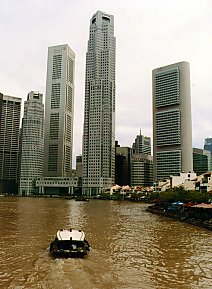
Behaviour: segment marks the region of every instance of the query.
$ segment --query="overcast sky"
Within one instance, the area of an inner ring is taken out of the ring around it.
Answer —
[[[81,153],[83,126],[84,102],[85,61],[89,32],[90,18],[98,10],[114,15],[115,26],[116,48],[116,138],[121,146],[131,146],[140,130],[144,135],[152,137],[152,69],[181,61],[186,61],[190,62],[192,108],[193,146],[203,148],[205,137],[212,137],[212,7],[212,0],[109,0],[105,1],[97,0],[0,0],[0,91],[4,94],[23,98],[22,107],[28,93],[33,90],[39,91],[45,95],[46,72],[47,66],[47,51],[49,46],[67,44],[74,50],[76,59],[75,70],[74,137],[73,157]]]

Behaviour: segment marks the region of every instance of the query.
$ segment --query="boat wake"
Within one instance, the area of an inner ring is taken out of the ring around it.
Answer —
[[[74,289],[78,288],[95,289],[102,288],[106,289],[112,288],[116,288],[117,282],[117,277],[111,270],[111,264],[102,264],[100,260],[101,256],[100,252],[93,250],[90,255],[83,258],[58,258],[52,257],[49,251],[48,247],[45,252],[39,255],[38,259],[34,262],[33,266],[34,270],[31,270],[29,274],[26,273],[20,280],[15,280],[7,289],[32,289],[36,288],[51,289]],[[103,274],[99,275],[99,269],[100,263],[102,267],[102,273]]]

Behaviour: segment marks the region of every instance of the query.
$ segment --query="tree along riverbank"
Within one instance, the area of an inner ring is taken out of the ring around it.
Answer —
[[[204,193],[189,191],[187,191],[182,188],[176,188],[171,191],[160,192],[155,200],[154,205],[148,206],[147,211],[168,217],[197,226],[203,227],[207,229],[212,230],[212,204],[211,197],[212,197],[210,193]]]

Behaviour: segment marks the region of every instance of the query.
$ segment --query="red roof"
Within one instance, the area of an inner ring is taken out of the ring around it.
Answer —
[[[193,206],[193,207],[204,208],[212,209],[212,204],[211,204],[201,203],[203,204],[198,204]]]

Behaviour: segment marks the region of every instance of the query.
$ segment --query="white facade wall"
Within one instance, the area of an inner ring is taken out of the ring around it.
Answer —
[[[178,176],[170,176],[171,184],[171,188],[178,187],[182,185],[185,188],[191,187],[193,190],[195,187],[195,183],[194,179],[196,178],[196,173],[180,173],[180,175]]]

